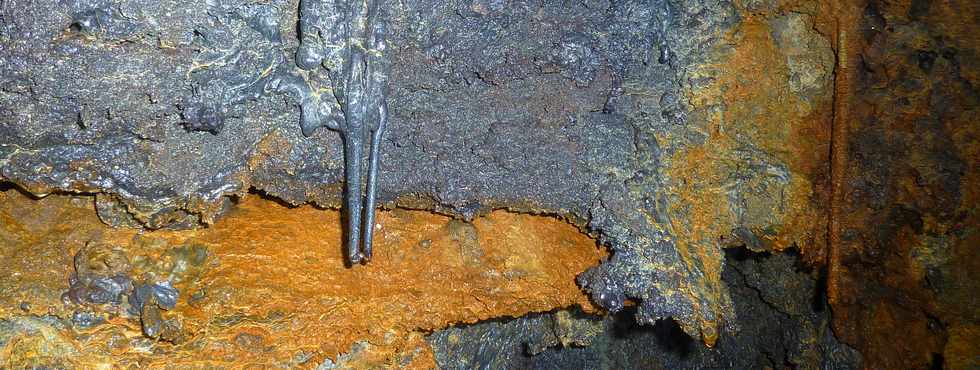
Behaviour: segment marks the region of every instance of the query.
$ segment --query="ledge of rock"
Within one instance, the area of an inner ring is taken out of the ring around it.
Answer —
[[[980,315],[971,300],[976,289],[978,162],[978,7],[970,1],[784,0],[372,1],[366,17],[385,20],[384,68],[379,69],[390,119],[380,145],[378,258],[366,266],[345,266],[340,248],[346,143],[329,121],[347,102],[336,59],[338,34],[332,22],[354,17],[341,0],[196,1],[0,1],[0,257],[18,272],[0,276],[0,353],[30,360],[8,366],[49,364],[28,354],[41,347],[94,365],[118,356],[140,366],[173,363],[353,366],[503,364],[533,366],[544,357],[566,362],[598,355],[600,348],[556,355],[551,349],[592,341],[620,355],[636,344],[614,336],[623,325],[647,340],[661,334],[703,344],[689,357],[656,363],[669,367],[715,366],[758,345],[774,349],[746,366],[845,364],[873,368],[975,368]],[[492,337],[501,352],[448,359],[454,348],[467,355],[482,334],[504,335],[520,328],[535,328],[537,360],[511,356],[526,343]],[[822,346],[819,354],[771,336],[752,315],[759,312],[778,321],[781,329]],[[804,290],[824,295],[833,315],[786,301]],[[581,328],[547,334],[549,325],[568,321]],[[798,255],[803,276],[789,270],[786,254]],[[757,338],[732,342],[733,335],[747,331]],[[79,344],[86,340],[109,344],[98,350]],[[908,343],[895,344],[894,333],[904,333]],[[734,249],[756,257],[732,259]],[[148,357],[151,348],[173,357]]]

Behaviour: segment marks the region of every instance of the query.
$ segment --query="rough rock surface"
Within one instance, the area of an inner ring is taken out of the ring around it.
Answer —
[[[691,335],[702,335],[710,344],[731,307],[717,276],[722,259],[718,243],[685,249],[674,245],[667,208],[673,204],[661,178],[661,141],[698,142],[697,135],[657,138],[687,124],[688,105],[683,98],[689,68],[707,59],[724,33],[738,22],[732,4],[716,0],[671,3],[654,0],[576,2],[546,1],[508,3],[480,0],[387,2],[385,6],[390,46],[391,124],[384,141],[379,197],[384,204],[431,209],[467,218],[500,207],[570,216],[601,237],[616,250],[610,262],[579,280],[599,303],[616,311],[628,296],[640,302],[640,320],[650,323],[661,317],[677,317]],[[343,172],[340,139],[325,129],[304,138],[299,124],[301,97],[276,92],[283,80],[302,78],[310,89],[321,88],[327,67],[301,71],[296,67],[297,22],[301,21],[298,1],[120,2],[82,0],[53,3],[4,2],[2,10],[0,176],[38,194],[58,191],[99,193],[100,215],[109,223],[156,228],[208,224],[227,206],[226,198],[254,188],[292,204],[309,202],[336,207]]]
[[[856,29],[843,39],[847,62],[839,74],[839,125],[847,129],[836,165],[841,180],[836,201],[835,251],[830,262],[830,290],[835,317],[835,330],[841,339],[862,351],[870,368],[928,368],[968,369],[980,367],[980,309],[976,292],[980,290],[980,159],[980,89],[980,4],[968,1],[868,1],[854,4],[847,21]],[[902,341],[891,340],[895,333],[901,333]]]
[[[243,201],[210,229],[150,232],[105,226],[95,214],[93,196],[52,196],[37,201],[11,189],[0,191],[0,330],[0,368],[98,368],[111,365],[157,368],[230,367],[246,364],[262,367],[311,367],[321,363],[354,363],[395,364],[408,355],[421,369],[433,362],[421,334],[457,323],[473,323],[502,316],[516,317],[575,305],[596,311],[573,278],[606,258],[607,252],[575,227],[561,220],[496,211],[467,223],[423,211],[398,210],[379,213],[378,246],[382,248],[370,265],[346,268],[343,261],[339,212],[306,206],[292,208],[253,196]]]
[[[659,321],[651,326],[640,326],[631,315],[622,313],[601,318],[571,311],[531,315],[517,319],[485,322],[438,331],[429,336],[436,361],[441,369],[559,369],[576,368],[584,364],[593,369],[692,369],[715,368],[748,369],[777,368],[834,369],[859,369],[861,359],[857,351],[839,342],[832,334],[830,312],[817,272],[801,270],[798,258],[793,254],[752,253],[743,248],[730,252],[723,278],[732,293],[736,313],[740,319],[738,334],[722,333],[713,349],[704,347],[685,334],[676,323],[670,320]]]
[[[671,316],[685,333],[719,349],[740,325],[738,284],[726,285],[724,247],[744,245],[752,251],[778,253],[794,246],[808,265],[824,266],[837,338],[861,351],[868,368],[976,368],[980,315],[975,304],[980,170],[976,122],[979,32],[976,1],[670,0],[581,1],[411,0],[385,3],[390,48],[391,122],[384,143],[379,195],[385,207],[424,208],[470,221],[497,208],[564,216],[611,248],[612,257],[577,277],[594,301],[611,310],[629,308],[638,324],[653,325]],[[38,195],[59,192],[92,192],[102,222],[142,229],[216,227],[217,216],[242,210],[235,201],[261,193],[290,204],[340,205],[343,165],[341,137],[323,128],[303,136],[303,107],[328,87],[330,63],[296,68],[302,18],[299,0],[140,1],[76,0],[36,2],[0,1],[0,178]],[[82,279],[70,280],[71,256],[91,238],[77,235],[71,250],[33,247],[33,243],[51,243],[75,231],[14,222],[30,212],[21,210],[3,220],[22,235],[41,232],[2,252],[6,258],[39,267],[1,278],[23,296],[67,297],[74,304],[113,305],[122,293],[156,283],[109,265]],[[10,298],[4,309],[43,317],[14,318],[2,324],[39,334],[15,343],[75,350],[58,336],[66,319],[87,328],[112,320],[89,310],[45,316],[47,309]],[[344,363],[432,356],[414,332],[409,340],[370,332],[375,341],[325,350],[348,353]],[[439,220],[449,244],[458,245],[460,267],[483,259],[466,222]],[[262,353],[264,334],[246,333],[236,347]],[[145,314],[162,328],[172,314],[156,301]],[[274,234],[286,241],[308,242],[314,238],[293,225],[294,235]],[[484,310],[472,320],[499,316],[491,301],[479,301]],[[574,299],[563,295],[532,309],[553,309]],[[518,253],[552,253],[542,244]],[[896,345],[893,334],[904,333],[909,340]],[[572,335],[560,343],[589,341]],[[339,225],[339,219],[313,218]]]

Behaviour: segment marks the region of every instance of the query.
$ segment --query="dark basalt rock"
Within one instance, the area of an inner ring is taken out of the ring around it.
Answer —
[[[674,316],[690,334],[697,334],[699,323],[722,321],[728,309],[717,291],[693,288],[687,284],[704,276],[697,264],[684,264],[670,236],[658,163],[661,153],[655,134],[685,123],[687,109],[679,98],[685,69],[704,58],[715,38],[736,21],[730,4],[721,0],[701,0],[679,3],[653,0],[565,2],[561,1],[512,2],[414,0],[384,3],[390,52],[390,123],[382,144],[378,198],[383,205],[430,209],[467,218],[497,207],[566,215],[579,222],[613,249],[612,259],[579,279],[598,302],[615,311],[627,296],[640,302],[638,317],[643,324]],[[327,56],[301,48],[297,29],[304,28],[297,1],[277,0],[259,3],[235,1],[81,1],[32,3],[8,0],[0,12],[0,176],[37,194],[57,191],[102,193],[101,200],[122,202],[120,206],[100,205],[115,223],[157,228],[192,219],[211,224],[226,198],[255,189],[293,204],[310,202],[338,207],[343,173],[343,145],[337,134],[320,129],[305,106],[329,84],[328,73],[308,72]],[[654,104],[628,95],[627,86],[663,94]],[[134,218],[131,222],[118,218],[121,209]]]
[[[129,274],[131,266],[124,252],[111,246],[102,244],[89,244],[75,255],[73,259],[74,270],[69,279],[69,289],[64,296],[68,301],[78,304],[118,304],[122,302],[122,297],[133,289],[133,284]]]
[[[180,292],[167,281],[159,283],[144,283],[137,286],[134,291],[129,300],[130,306],[130,312],[137,315],[147,304],[155,304],[164,309],[174,309]]]
[[[506,321],[492,321],[437,331],[428,337],[439,367],[445,369],[554,369],[581,368],[584,364],[591,369],[696,369],[711,368],[744,369],[763,368],[860,369],[861,357],[857,351],[838,341],[830,330],[830,314],[818,273],[799,270],[797,259],[791,254],[754,253],[744,249],[730,251],[723,279],[731,291],[739,326],[736,331],[722,333],[714,349],[697,343],[669,318],[644,327],[637,322],[631,308],[604,318],[590,317],[574,310],[543,314],[534,314]]]
[[[174,309],[181,293],[173,284],[193,277],[195,268],[200,267],[207,258],[206,248],[199,246],[184,246],[172,249],[165,254],[165,259],[174,262],[157,264],[142,257],[132,262],[121,248],[106,244],[89,243],[73,257],[74,272],[70,275],[68,291],[62,295],[65,304],[85,305],[71,315],[71,324],[79,328],[87,328],[106,322],[99,309],[111,307],[110,311],[117,311],[125,296],[128,307],[125,312],[129,317],[138,318],[145,336],[177,343],[182,338],[180,321],[176,319],[164,319],[163,312]],[[133,278],[134,264],[156,272],[144,272],[143,277]],[[87,310],[95,308],[94,312]]]

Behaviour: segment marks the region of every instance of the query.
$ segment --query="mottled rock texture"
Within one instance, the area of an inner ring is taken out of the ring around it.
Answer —
[[[824,274],[837,339],[861,351],[867,368],[976,367],[978,314],[975,300],[978,234],[978,54],[977,5],[971,1],[779,0],[653,0],[593,1],[389,0],[382,7],[388,23],[391,122],[383,141],[379,195],[383,207],[427,209],[462,219],[446,223],[447,242],[458,243],[459,264],[472,267],[488,256],[475,247],[469,222],[500,208],[565,217],[612,251],[597,267],[587,260],[576,280],[598,305],[612,311],[627,309],[637,323],[648,326],[671,318],[694,340],[720,350],[741,325],[739,286],[726,278],[724,247],[744,246],[755,253],[779,253],[793,247],[807,265]],[[100,220],[133,233],[162,229],[214,229],[222,214],[233,214],[258,193],[292,205],[340,206],[344,168],[340,136],[322,128],[303,135],[301,108],[328,88],[331,64],[307,65],[297,59],[300,1],[7,1],[0,2],[0,179],[36,195],[61,192],[94,194]],[[160,283],[137,275],[124,282],[114,268],[71,282],[68,273],[53,280],[74,255],[38,248],[39,269],[5,279],[38,291],[75,291],[74,301],[113,301],[132,284]],[[331,363],[392,364],[393,358],[433,359],[417,334],[399,339],[368,330],[371,343],[352,337],[322,353],[348,353]],[[100,322],[91,312],[55,313],[56,319],[15,317],[6,325],[46,335],[70,317],[84,327]],[[308,240],[302,225],[339,236],[340,218],[303,221],[276,235],[287,243]],[[500,316],[506,301],[481,301],[469,321]],[[259,354],[269,336],[251,332],[233,343]],[[562,296],[510,315],[559,308],[583,297]],[[422,328],[435,330],[456,316],[431,314]],[[162,329],[172,313],[162,308],[146,315]],[[543,243],[517,254],[554,253]],[[297,277],[280,287],[301,289],[308,281]],[[12,300],[7,312],[37,312]],[[4,252],[23,260],[28,244]],[[572,336],[558,341],[572,344],[589,340]],[[304,88],[285,91],[283,80]],[[61,238],[37,234],[35,241]],[[245,278],[228,284],[257,284]],[[395,250],[392,259],[409,258]]]
[[[739,23],[732,4],[715,0],[671,3],[653,0],[576,2],[415,1],[386,3],[383,11],[389,22],[391,124],[384,141],[379,197],[384,204],[431,209],[469,219],[496,207],[569,216],[615,249],[609,262],[579,280],[605,308],[618,309],[628,297],[640,302],[640,320],[650,323],[661,317],[677,317],[689,333],[711,342],[732,308],[719,278],[722,254],[717,243],[678,246],[671,227],[672,208],[686,206],[682,199],[672,199],[663,171],[661,146],[672,148],[703,142],[704,137],[689,129],[687,89],[706,81],[688,76],[689,70],[711,58],[723,38]],[[275,92],[283,79],[300,77],[312,90],[323,86],[328,67],[302,71],[296,67],[298,1],[141,2],[73,1],[54,3],[3,3],[0,176],[38,195],[58,191],[99,193],[99,212],[108,223],[156,228],[211,224],[232,195],[244,195],[250,187],[292,204],[311,202],[326,206],[338,206],[343,171],[340,141],[335,133],[322,129],[305,138],[300,131],[300,98]],[[754,160],[761,177],[775,159]]]
[[[444,329],[429,336],[436,361],[441,369],[558,369],[579,368],[584,364],[591,369],[694,369],[717,368],[738,369],[791,368],[818,369],[859,369],[861,359],[857,351],[839,342],[832,334],[830,312],[821,285],[819,272],[802,269],[796,254],[755,253],[742,249],[729,251],[723,280],[732,292],[736,314],[740,319],[737,333],[722,333],[714,348],[708,348],[693,340],[672,320],[662,320],[651,326],[640,326],[628,310],[604,318],[586,315],[574,310],[532,315],[512,320],[502,320]]]
[[[846,131],[838,160],[833,164],[841,181],[837,188],[833,257],[830,262],[830,290],[835,316],[835,330],[842,339],[862,351],[870,368],[934,368],[967,369],[980,367],[980,340],[976,338],[980,317],[976,291],[980,291],[980,211],[980,127],[978,123],[980,100],[980,5],[969,1],[902,1],[892,2],[870,1],[853,4],[845,19],[854,29],[840,39],[842,54],[847,55],[838,74],[839,103],[837,122]]]
[[[457,323],[471,323],[503,316],[516,317],[575,305],[597,312],[574,281],[575,276],[605,259],[607,252],[575,227],[560,220],[498,211],[466,223],[428,212],[399,210],[379,213],[378,253],[370,265],[345,268],[339,212],[306,206],[292,208],[256,197],[248,198],[209,229],[147,232],[104,225],[95,214],[93,197],[50,196],[38,201],[10,189],[0,192],[0,326],[0,368],[97,368],[106,366],[164,368],[257,366],[308,368],[327,363],[394,365],[407,356],[422,369],[433,360],[421,334]]]

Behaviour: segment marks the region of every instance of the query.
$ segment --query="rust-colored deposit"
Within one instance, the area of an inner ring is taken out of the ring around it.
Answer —
[[[828,293],[834,310],[835,334],[861,351],[867,368],[927,368],[980,369],[980,343],[976,335],[980,326],[980,306],[977,302],[980,234],[980,128],[977,124],[980,80],[976,67],[980,61],[980,5],[975,1],[868,1],[840,3],[838,35],[838,59],[842,61],[838,75],[837,98],[840,102],[835,124],[835,191]]]
[[[692,77],[712,81],[688,92],[689,100],[699,114],[697,131],[705,137],[704,144],[682,147],[667,160],[666,174],[675,182],[674,188],[685,201],[684,225],[673,225],[681,240],[697,240],[709,245],[719,237],[727,237],[735,227],[744,227],[760,237],[762,245],[747,245],[751,248],[779,251],[792,247],[819,254],[825,242],[826,216],[822,213],[829,152],[834,58],[829,40],[818,31],[822,26],[823,19],[807,14],[821,14],[826,5],[820,2],[789,2],[773,10],[746,9],[744,4],[738,4],[743,18],[741,26],[724,36],[726,41],[720,44],[716,59],[700,65]],[[766,175],[745,180],[740,178],[749,168],[767,167]]]
[[[709,82],[696,84],[686,91],[686,100],[693,107],[691,125],[661,134],[657,139],[670,155],[663,160],[665,177],[669,179],[670,193],[683,200],[671,204],[671,227],[680,253],[687,263],[705,274],[694,291],[712,293],[719,298],[712,312],[725,311],[727,293],[721,279],[724,260],[720,246],[745,245],[753,250],[777,252],[796,247],[810,261],[822,261],[826,243],[826,200],[833,88],[834,57],[830,42],[819,30],[826,27],[827,2],[781,1],[779,7],[762,7],[747,1],[734,4],[740,16],[740,25],[721,37],[712,58],[689,71],[689,79]],[[701,328],[706,344],[713,344],[720,323],[702,319]],[[704,139],[694,143],[683,138],[692,136]]]
[[[432,366],[433,356],[418,333],[451,325],[576,305],[593,308],[574,281],[575,276],[605,258],[607,253],[575,227],[560,220],[498,211],[469,223],[426,212],[397,210],[379,213],[375,257],[369,265],[346,268],[342,257],[339,212],[306,206],[291,208],[254,196],[247,197],[214,226],[202,230],[149,232],[106,227],[95,215],[92,197],[51,196],[33,200],[12,189],[0,193],[0,262],[10,273],[0,274],[0,318],[31,329],[0,348],[1,367],[15,368],[58,363],[84,367],[107,365],[152,367],[217,366],[314,366],[325,359],[338,361],[338,355],[368,347],[373,355],[357,357],[364,367],[396,362],[422,367]],[[149,340],[141,331],[140,322],[111,305],[79,305],[62,298],[74,269],[73,256],[85,247],[87,256],[126,255],[132,276],[172,280],[180,293],[176,308],[163,312],[163,318],[181,328],[164,340]],[[106,321],[83,328],[59,325],[44,317],[69,317],[78,312],[89,312]]]
[[[699,292],[722,286],[715,245],[745,245],[753,250],[780,251],[794,246],[810,266],[826,267],[829,300],[834,310],[835,335],[861,351],[866,368],[931,368],[972,369],[979,367],[980,306],[977,302],[980,226],[980,131],[977,122],[980,50],[979,7],[976,1],[810,1],[778,0],[769,2],[735,1],[741,23],[719,43],[714,57],[688,72],[690,80],[709,81],[687,91],[686,100],[693,106],[691,125],[657,137],[670,154],[663,162],[671,193],[684,201],[673,203],[671,227],[685,261],[707,261]],[[746,178],[744,169],[761,166],[769,176]],[[700,143],[680,145],[688,135],[704,139]]]

